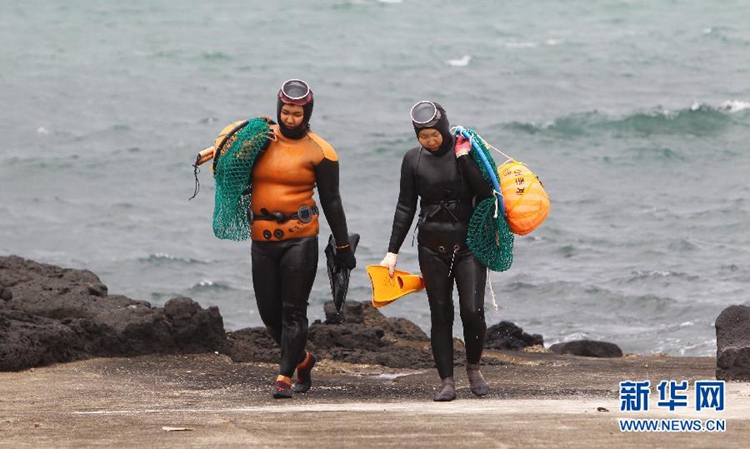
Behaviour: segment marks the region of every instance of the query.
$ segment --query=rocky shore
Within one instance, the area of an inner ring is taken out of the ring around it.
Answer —
[[[226,355],[235,362],[278,362],[279,350],[263,328],[250,328],[229,332],[224,329],[222,316],[216,306],[205,309],[190,298],[182,297],[171,298],[163,307],[156,307],[147,302],[109,294],[108,289],[94,273],[86,270],[69,269],[10,256],[0,259],[0,371],[12,371],[98,357],[128,357],[151,354],[174,354],[217,353]],[[379,365],[396,368],[430,368],[434,366],[429,346],[429,337],[415,324],[403,318],[387,318],[368,303],[349,301],[338,314],[330,301],[326,306],[326,320],[310,325],[309,346],[319,358],[351,363]],[[513,323],[501,322],[488,328],[487,348],[520,350],[529,347],[543,348],[543,336],[527,334]],[[466,362],[461,340],[456,340],[455,363],[460,366]],[[484,363],[495,363],[491,358]]]
[[[658,407],[636,414],[621,410],[620,381],[650,381],[653,389],[661,380],[714,380],[717,373],[744,374],[742,341],[745,309],[730,309],[717,323],[721,349],[728,353],[721,367],[715,357],[681,357],[625,355],[614,345],[603,342],[575,342],[545,350],[542,335],[528,335],[512,323],[502,322],[490,327],[482,369],[491,388],[488,397],[476,398],[470,392],[461,366],[465,363],[462,345],[457,339],[455,357],[458,400],[445,404],[431,402],[438,384],[426,334],[409,320],[385,317],[368,304],[351,301],[340,315],[326,304],[326,321],[310,324],[310,346],[319,356],[312,390],[285,402],[271,399],[268,388],[277,370],[278,350],[261,327],[226,332],[218,308],[203,308],[189,298],[173,298],[162,307],[111,294],[94,273],[48,265],[13,256],[0,258],[0,447],[78,447],[101,446],[136,447],[420,447],[591,448],[609,445],[625,448],[743,446],[750,437],[750,383],[727,383],[725,411],[699,414],[692,408],[670,411]],[[725,420],[724,432],[621,432],[618,422],[630,419]]]
[[[176,297],[167,301],[163,307],[156,307],[147,302],[110,294],[106,285],[93,272],[40,263],[15,256],[0,257],[0,371],[13,371],[98,357],[128,357],[152,354],[177,354],[216,353],[226,355],[235,362],[278,362],[279,350],[262,327],[228,331],[224,329],[223,319],[217,307],[204,308],[189,297]],[[325,305],[325,320],[311,323],[308,346],[319,358],[342,362],[418,369],[434,367],[428,337],[417,325],[403,318],[386,317],[368,303],[349,300],[339,314],[330,301]],[[729,306],[716,320],[717,338],[717,379],[750,381],[750,306]],[[485,349],[549,352],[592,357],[615,358],[624,355],[615,343],[584,340],[556,344],[546,349],[542,335],[529,335],[514,323],[504,321],[489,325]],[[460,366],[466,364],[462,341],[455,339],[454,363]],[[486,356],[481,363],[487,366],[498,362]]]

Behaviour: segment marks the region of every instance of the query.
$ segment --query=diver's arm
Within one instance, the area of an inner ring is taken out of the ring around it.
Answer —
[[[464,177],[467,180],[479,199],[490,198],[493,193],[493,189],[490,183],[484,179],[480,170],[473,158],[468,155],[465,155],[457,158],[459,166]]]
[[[320,200],[323,211],[338,246],[350,244],[349,242],[346,219],[339,190],[339,167],[338,162],[330,159],[324,158],[315,168],[316,181]]]
[[[418,196],[416,188],[416,180],[413,173],[412,165],[410,156],[413,153],[409,152],[403,159],[401,170],[400,190],[394,218],[390,242],[389,243],[388,252],[397,254],[410,229],[416,210]]]

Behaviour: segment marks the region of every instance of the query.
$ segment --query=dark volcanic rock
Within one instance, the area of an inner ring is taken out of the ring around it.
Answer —
[[[310,325],[308,347],[320,359],[331,359],[350,363],[375,364],[393,367],[426,368],[434,366],[429,346],[429,338],[418,326],[402,318],[387,318],[368,303],[347,301],[342,308],[341,314],[336,312],[333,302],[329,301],[324,306],[326,317],[325,323],[317,321]],[[232,359],[239,362],[258,361],[278,362],[281,353],[263,328],[252,328],[229,333],[228,338],[229,347],[228,352]]]
[[[742,305],[735,305],[725,308],[716,320],[715,324],[717,340],[717,362],[716,379],[723,380],[750,381],[750,307]]]
[[[553,352],[559,354],[570,354],[578,356],[596,357],[603,358],[614,358],[623,356],[621,349],[615,344],[607,342],[588,340],[577,340],[568,342],[554,344],[549,349]]]
[[[138,301],[117,295],[108,295],[108,289],[95,274],[86,270],[67,269],[10,256],[0,258],[0,370],[18,370],[30,367],[100,356],[125,356],[155,353],[177,353],[219,351],[224,349],[226,338],[221,317],[216,307],[205,310],[188,298],[176,298],[169,301],[164,309],[153,307],[146,301]]]
[[[182,297],[170,299],[163,308],[152,307],[150,303],[108,293],[108,289],[93,272],[85,270],[68,269],[11,256],[0,258],[0,370],[18,370],[30,367],[97,357],[142,355],[156,353],[223,352],[238,362],[263,362],[278,363],[281,353],[264,328],[250,328],[226,333],[217,307],[204,308],[190,298]],[[336,313],[332,301],[325,304],[326,322],[317,321],[310,325],[308,346],[319,358],[361,364],[375,364],[399,368],[421,369],[434,367],[429,338],[417,325],[403,318],[386,317],[368,302],[347,301],[340,313]],[[491,327],[488,333],[489,348],[516,349],[542,343],[542,336],[528,336],[511,322]],[[465,365],[465,350],[462,342],[454,338],[454,364]],[[501,364],[496,358],[485,358],[484,363]]]
[[[530,346],[543,345],[543,337],[538,334],[531,335],[525,332],[518,326],[511,322],[505,321],[501,322],[488,328],[485,343],[485,348],[496,349],[519,350]]]
[[[196,302],[190,298],[184,297],[179,297],[168,300],[164,307],[164,312],[171,325],[171,334],[175,345],[183,351],[190,352],[201,352],[208,348],[214,348],[220,351],[224,350],[226,342],[226,337],[223,325],[223,319],[218,308],[214,306],[204,309]]]
[[[268,333],[264,327],[253,327],[227,333],[227,354],[236,362],[259,362],[278,363],[280,358],[280,350]]]
[[[29,367],[45,365],[61,361],[74,361],[85,355],[81,349],[81,342],[75,331],[68,326],[52,319],[33,315],[21,311],[9,310],[0,312],[0,371],[11,371]]]

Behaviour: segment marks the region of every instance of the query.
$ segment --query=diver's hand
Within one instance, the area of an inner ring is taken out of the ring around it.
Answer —
[[[338,263],[343,266],[350,270],[354,269],[356,266],[356,259],[349,244],[344,247],[336,247],[335,258]]]
[[[457,137],[454,149],[456,158],[467,155],[470,151],[471,145],[470,141],[462,135]]]
[[[395,253],[388,252],[384,258],[379,265],[389,268],[389,276],[393,276],[394,272],[397,262],[398,255]]]

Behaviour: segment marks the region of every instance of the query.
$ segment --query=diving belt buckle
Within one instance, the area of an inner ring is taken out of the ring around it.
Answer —
[[[255,215],[250,212],[251,220],[257,220],[275,221],[278,223],[284,223],[290,220],[298,220],[302,223],[308,223],[312,221],[314,215],[319,213],[317,205],[312,207],[305,205],[299,207],[297,212],[288,215],[278,211],[270,212],[264,208],[261,209],[261,215]]]
[[[443,254],[447,253],[447,250],[445,246],[441,245],[440,245],[438,249],[439,252]],[[453,247],[453,252],[454,254],[458,252],[461,248],[462,247],[458,244],[455,244]]]

